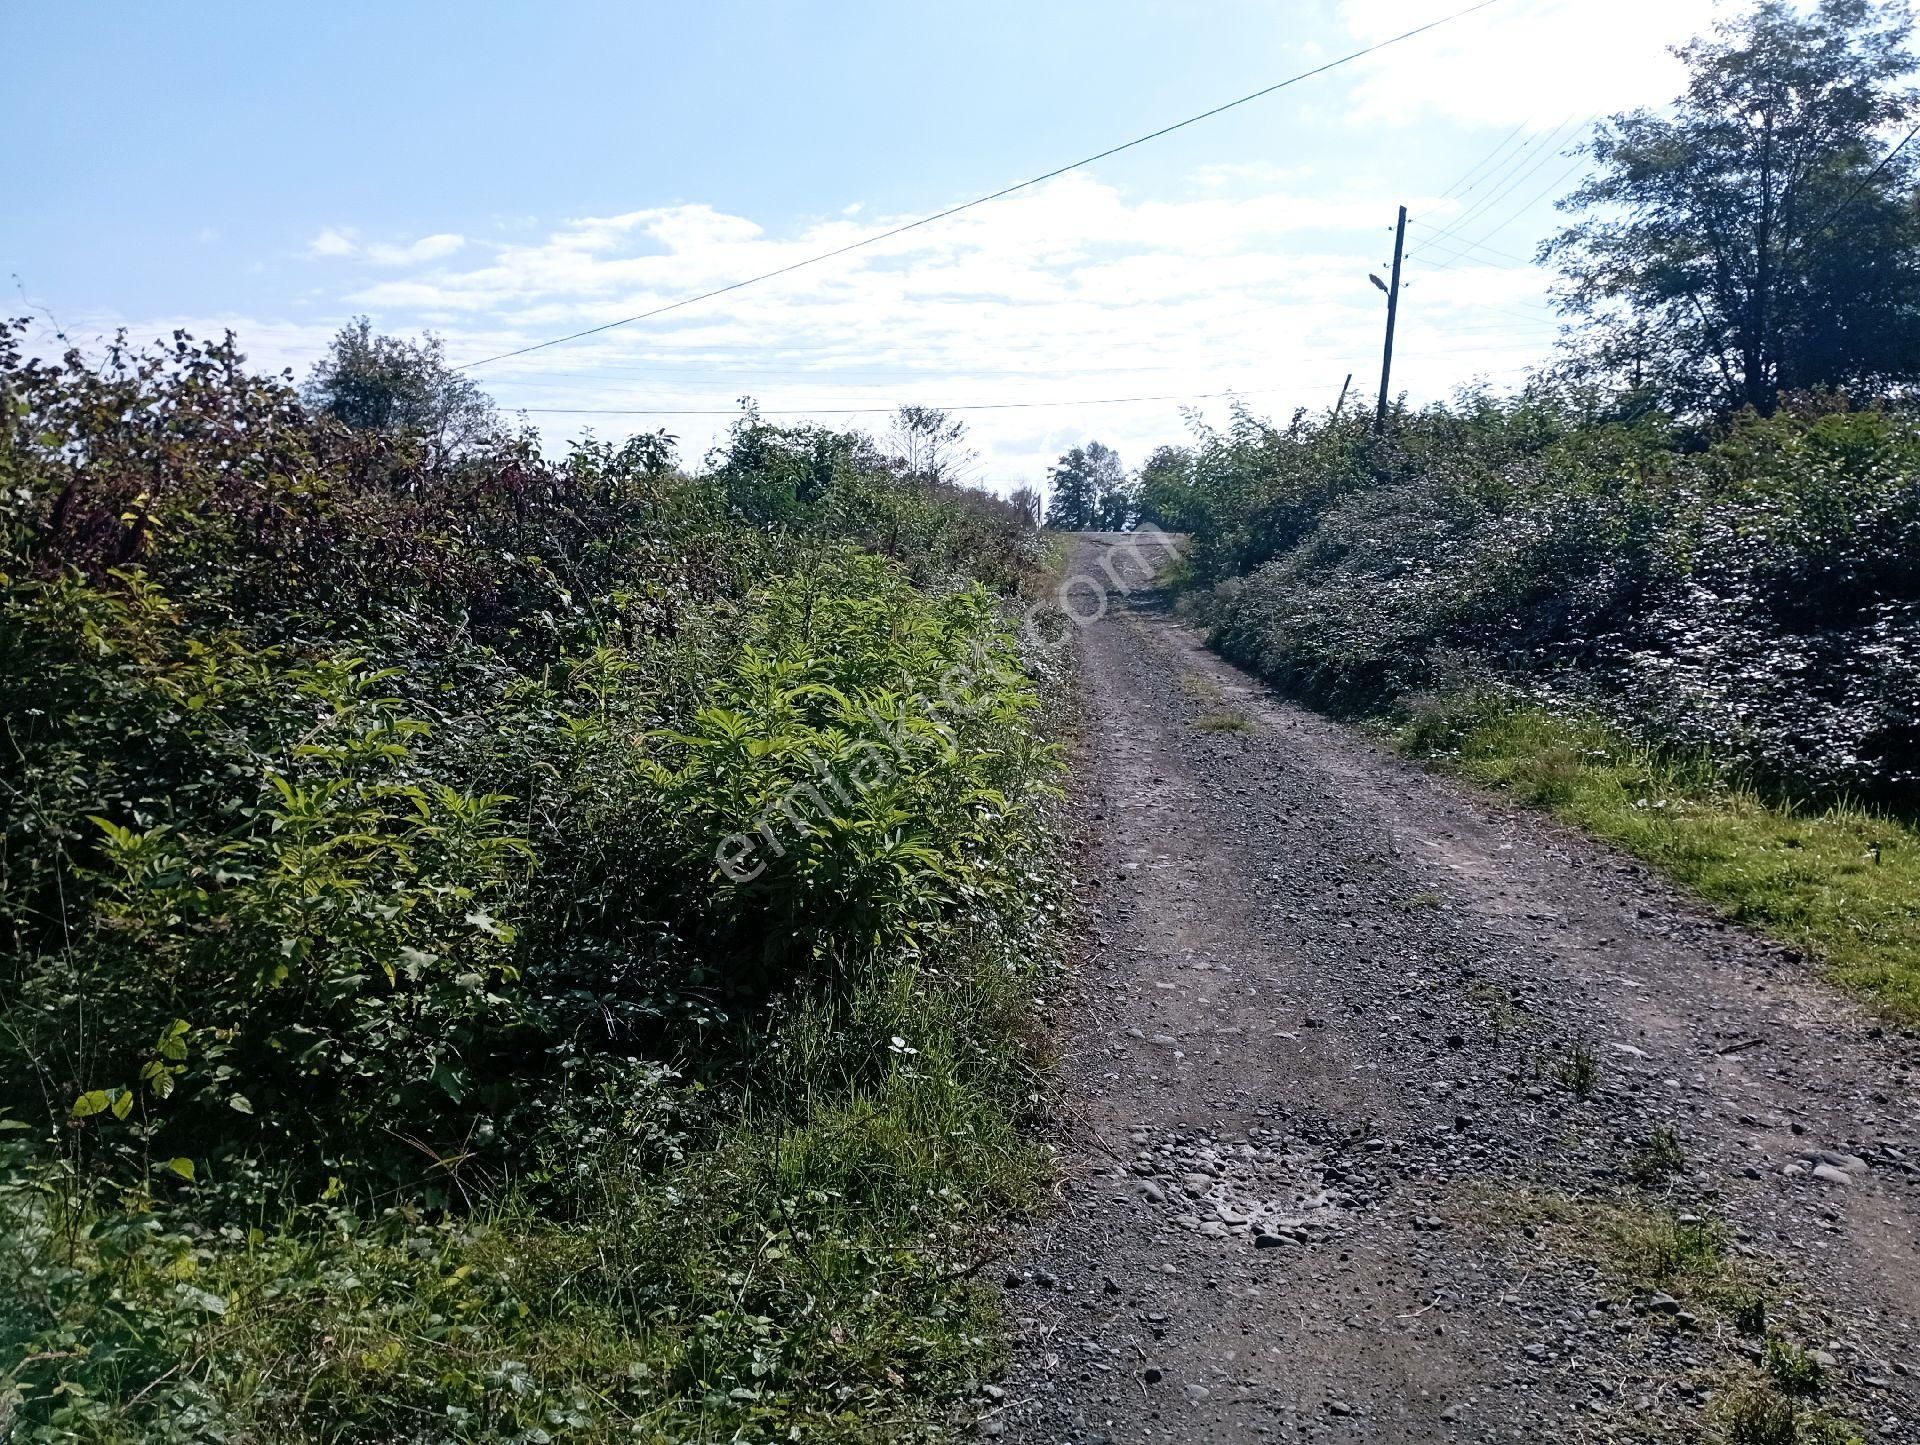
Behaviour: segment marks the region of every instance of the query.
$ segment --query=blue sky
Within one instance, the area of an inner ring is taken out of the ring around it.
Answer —
[[[459,361],[602,321],[764,270],[1073,159],[1458,8],[1465,0],[1061,0],[956,4],[845,3],[240,5],[13,6],[0,123],[12,141],[0,257],[13,297],[79,340],[232,326],[257,364],[304,369],[341,321],[365,311],[386,331],[436,330]],[[1010,486],[1089,435],[1117,444],[1130,462],[1182,432],[1179,400],[1084,406],[1118,395],[1193,398],[1236,389],[1262,412],[1329,403],[1349,369],[1362,396],[1375,384],[1381,299],[1365,278],[1387,260],[1395,204],[1415,209],[1398,381],[1423,400],[1483,374],[1498,383],[1547,352],[1546,277],[1525,263],[1574,164],[1558,154],[1592,114],[1665,98],[1678,78],[1662,49],[1712,19],[1711,0],[1506,0],[1441,32],[911,237],[649,323],[475,372],[504,406],[523,407],[555,444],[587,425],[609,436],[665,424],[697,455],[725,418],[557,414],[556,407],[723,410],[748,393],[767,407],[875,426],[863,410],[900,404],[1074,403],[969,413],[985,482]]]

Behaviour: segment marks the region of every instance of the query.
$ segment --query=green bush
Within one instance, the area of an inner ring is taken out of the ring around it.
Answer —
[[[660,435],[543,458],[535,437],[471,437],[455,450],[399,426],[364,432],[308,413],[285,383],[249,375],[231,342],[40,364],[0,332],[0,721],[8,756],[0,889],[0,1432],[21,1440],[702,1438],[804,1429],[819,1438],[899,1439],[921,1430],[994,1348],[990,1300],[971,1280],[999,1222],[1033,1197],[1039,1157],[1021,1128],[1036,1099],[1025,1024],[1052,940],[1049,806],[1058,770],[1039,659],[1023,653],[1014,622],[1042,546],[1015,508],[916,476],[861,437],[744,418],[702,472],[680,470]],[[735,879],[719,862],[737,834],[757,839],[756,871]]]
[[[1847,411],[1833,397],[1802,398],[1768,419],[1740,415],[1712,430],[1687,429],[1655,415],[1612,413],[1593,396],[1537,386],[1508,402],[1469,392],[1453,404],[1397,417],[1386,439],[1372,442],[1358,419],[1266,426],[1245,415],[1181,453],[1157,454],[1146,481],[1150,516],[1194,531],[1190,583],[1216,592],[1205,612],[1224,651],[1309,700],[1354,714],[1393,711],[1424,695],[1495,688],[1556,707],[1594,712],[1646,743],[1709,754],[1758,782],[1814,797],[1862,796],[1905,807],[1920,799],[1920,676],[1909,663],[1920,647],[1920,428],[1910,410]]]

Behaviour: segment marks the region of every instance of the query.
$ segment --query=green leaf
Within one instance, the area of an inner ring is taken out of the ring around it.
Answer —
[[[177,1020],[161,1033],[155,1051],[167,1060],[181,1061],[187,1057],[187,1048],[186,1039],[190,1031],[190,1027],[185,1020]]]
[[[229,1107],[238,1112],[250,1115],[254,1114],[254,1108],[250,1101],[245,1095],[237,1093],[229,1097]]]
[[[191,1159],[184,1157],[177,1157],[167,1161],[165,1167],[181,1178],[190,1182],[195,1181],[195,1167]]]
[[[134,1103],[134,1094],[132,1090],[117,1090],[114,1095],[112,1106],[112,1113],[117,1120],[125,1120],[131,1113]]]
[[[511,941],[512,930],[494,919],[491,914],[484,910],[476,910],[465,914],[465,921],[472,927],[499,939]]]
[[[105,1090],[91,1090],[81,1095],[72,1107],[71,1113],[74,1118],[87,1118],[101,1113],[108,1109],[112,1103],[112,1096]]]

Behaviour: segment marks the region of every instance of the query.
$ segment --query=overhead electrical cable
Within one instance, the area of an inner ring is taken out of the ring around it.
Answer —
[[[1441,199],[1449,198],[1503,152],[1508,145],[1525,130],[1526,122],[1522,121],[1497,144],[1491,151],[1472,166],[1441,194]]]
[[[581,339],[630,324],[647,320],[842,256],[950,218],[968,210],[993,202],[1207,120],[1460,20],[1501,2],[1497,0],[1478,0],[1474,4],[1143,135],[970,200],[861,239],[745,279],[669,302],[646,311],[459,365],[458,370],[467,370]]]
[[[1519,220],[1544,198],[1556,191],[1584,164],[1583,159],[1577,158],[1568,168],[1559,174],[1546,186],[1535,192],[1503,220],[1481,233],[1478,239],[1453,236],[1427,238],[1423,247],[1432,247],[1437,241],[1442,248],[1462,246],[1474,246],[1489,250],[1498,250],[1485,244],[1487,238],[1497,235]],[[1479,258],[1455,252],[1452,259],[1432,264],[1427,270],[1446,270]]]
[[[1479,232],[1478,239],[1483,240],[1496,234],[1524,214],[1540,200],[1557,189],[1568,176],[1585,165],[1585,157],[1576,154],[1569,165],[1545,186],[1532,193],[1507,219]],[[1491,199],[1485,210],[1490,211],[1502,201],[1511,197],[1521,184],[1533,176],[1554,157],[1550,154],[1542,157],[1541,161]],[[1448,227],[1440,235],[1450,238],[1460,236],[1466,221],[1465,217],[1458,225]]]
[[[1427,241],[1458,233],[1474,219],[1496,204],[1518,184],[1535,171],[1555,152],[1563,136],[1574,134],[1568,127],[1575,124],[1573,117],[1569,117],[1550,130],[1535,136],[1494,174],[1484,177],[1459,198],[1466,207],[1453,218],[1434,222],[1436,229]],[[1483,183],[1491,187],[1477,199],[1468,202],[1468,195]],[[1426,225],[1424,217],[1416,216],[1409,219],[1415,224]]]
[[[1428,250],[1438,250],[1453,257],[1456,263],[1471,260],[1491,265],[1481,257],[1469,254],[1470,251],[1486,252],[1490,255],[1516,264],[1498,269],[1512,269],[1531,266],[1534,262],[1518,254],[1463,237],[1448,237],[1443,239],[1436,237],[1418,238],[1415,245],[1408,248],[1407,255],[1409,259]]]
[[[1467,200],[1477,191],[1498,187],[1545,150],[1550,150],[1556,139],[1573,118],[1569,116],[1550,130],[1529,136],[1521,145],[1459,192],[1459,200],[1470,206],[1479,204]]]
[[[1916,138],[1920,138],[1920,124],[1917,124],[1904,138],[1888,151],[1876,165],[1862,177],[1851,192],[1840,202],[1823,215],[1817,223],[1808,230],[1810,234],[1821,230],[1862,195],[1877,176],[1887,168]]]
[[[1429,240],[1444,238],[1459,234],[1474,220],[1490,211],[1549,163],[1557,154],[1563,154],[1562,147],[1592,124],[1592,120],[1574,121],[1570,119],[1549,132],[1550,140],[1531,157],[1531,164],[1512,172],[1468,210],[1444,225]]]
[[[764,369],[747,360],[733,365],[677,369],[668,368],[645,372],[622,368],[594,369],[514,377],[501,383],[503,387],[578,390],[582,383],[599,381],[617,385],[635,380],[717,384],[733,386],[809,384],[840,386],[891,386],[961,376],[973,379],[1007,379],[1017,383],[1064,377],[1072,378],[1169,375],[1190,369],[1176,362],[1137,366],[1041,369],[1000,368],[959,365],[896,368],[892,370],[816,368],[790,370]]]
[[[1049,401],[996,402],[939,406],[933,409],[948,412],[989,411],[1069,406],[1091,406],[1154,402],[1213,400],[1245,395],[1259,395],[1274,390],[1295,390],[1291,387],[1256,391],[1225,391],[1202,394],[1171,394]],[[742,414],[744,408],[736,407],[714,409],[551,407],[506,408],[512,411],[539,414],[665,416],[722,416]],[[809,408],[756,409],[759,415],[892,415],[899,406],[853,407],[825,405]]]

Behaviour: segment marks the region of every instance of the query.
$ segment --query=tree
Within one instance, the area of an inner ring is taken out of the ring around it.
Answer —
[[[1109,473],[1102,477],[1097,521],[1102,531],[1128,531],[1138,522],[1140,507],[1140,489],[1137,481],[1127,476],[1116,454],[1107,452],[1112,464]]]
[[[1022,484],[1010,494],[1009,501],[1030,524],[1037,527],[1041,524],[1043,507],[1042,495],[1039,489],[1031,485]]]
[[[1126,530],[1137,516],[1137,499],[1117,453],[1095,440],[1083,448],[1077,447],[1064,454],[1049,472],[1053,493],[1046,520],[1048,527],[1066,531]]]
[[[310,409],[336,418],[357,429],[422,433],[449,450],[462,450],[499,430],[499,422],[489,396],[469,377],[447,365],[442,340],[428,332],[419,342],[373,333],[369,317],[360,317],[341,328],[325,357],[314,366],[301,392]]]
[[[967,425],[942,409],[909,405],[900,407],[895,416],[887,440],[910,476],[955,486],[963,482],[977,459],[977,453],[966,445]]]
[[[1192,457],[1186,449],[1171,445],[1163,445],[1155,449],[1141,469],[1138,478],[1140,497],[1140,520],[1174,531],[1190,531],[1194,522],[1194,467]]]
[[[1565,278],[1555,299],[1577,324],[1573,370],[1652,389],[1676,407],[1773,411],[1780,392],[1827,386],[1882,389],[1920,374],[1920,221],[1913,206],[1914,154],[1890,153],[1882,134],[1915,114],[1916,95],[1901,83],[1916,64],[1906,48],[1912,21],[1902,0],[1823,0],[1804,17],[1784,0],[1764,0],[1753,11],[1674,51],[1690,68],[1691,81],[1669,117],[1642,110],[1611,117],[1587,148],[1598,170],[1560,205],[1584,217],[1541,248]]]

